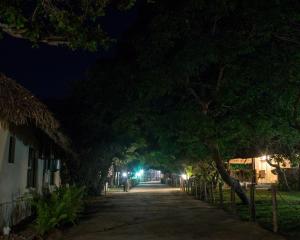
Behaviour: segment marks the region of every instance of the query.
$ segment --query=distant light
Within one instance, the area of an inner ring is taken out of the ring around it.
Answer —
[[[123,177],[127,177],[127,173],[125,172],[123,172],[122,175]]]
[[[141,175],[140,171],[139,173],[138,171],[136,174],[136,177],[140,177]]]
[[[261,160],[267,160],[267,156],[265,155],[264,154],[261,158]]]
[[[185,174],[181,174],[181,177],[183,180],[187,180],[187,175]]]
[[[139,178],[144,174],[144,170],[142,169],[136,173],[135,175],[138,179]]]

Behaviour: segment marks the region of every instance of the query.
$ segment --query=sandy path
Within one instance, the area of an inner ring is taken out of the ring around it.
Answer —
[[[255,224],[241,221],[225,212],[186,195],[178,190],[159,184],[143,184],[133,189],[128,193],[115,193],[111,194],[104,199],[96,200],[92,208],[92,212],[76,226],[67,231],[64,235],[64,240],[145,240],[163,239],[174,240],[203,239],[246,240],[279,240],[284,238],[273,234]]]

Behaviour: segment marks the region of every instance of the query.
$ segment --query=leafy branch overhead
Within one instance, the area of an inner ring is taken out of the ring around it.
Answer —
[[[73,49],[81,48],[93,51],[100,47],[107,47],[112,40],[107,34],[103,28],[101,20],[106,14],[108,8],[115,8],[121,10],[126,10],[131,8],[135,4],[135,0],[84,0],[80,1],[64,0],[27,0],[29,1],[17,0],[13,1],[9,0],[2,0],[0,3],[0,33],[3,32],[13,37],[27,39],[36,44],[40,42],[55,46],[62,45],[66,45]]]

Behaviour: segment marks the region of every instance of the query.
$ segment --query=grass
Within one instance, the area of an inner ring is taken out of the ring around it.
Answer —
[[[289,236],[300,236],[300,192],[278,192],[277,195],[278,210],[277,213],[279,232]],[[270,230],[273,228],[272,221],[272,196],[270,190],[262,189],[257,189],[255,195],[256,219],[257,222],[264,227]],[[241,219],[248,221],[250,220],[250,214],[248,206],[242,204],[238,197],[236,197],[236,212]],[[229,211],[233,211],[232,206],[230,199],[230,190],[226,189],[223,193],[224,197],[224,206],[225,210]],[[219,192],[214,193],[216,199],[215,204],[219,204]],[[247,193],[249,197],[249,192],[247,192]]]

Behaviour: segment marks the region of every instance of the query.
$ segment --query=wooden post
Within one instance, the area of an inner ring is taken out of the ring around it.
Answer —
[[[277,206],[276,187],[275,185],[272,185],[272,211],[273,219],[272,217],[273,223],[273,232],[277,233],[278,232],[278,228],[277,213]]]
[[[203,194],[202,189],[202,182],[200,179],[199,184],[199,199],[202,200],[203,195],[202,192]]]
[[[211,203],[214,204],[215,202],[214,194],[213,189],[213,183],[212,181],[210,185],[211,197]]]
[[[188,195],[189,193],[189,180],[187,180],[186,183],[186,191]]]
[[[199,198],[198,197],[198,186],[197,182],[199,181],[195,180],[195,199]]]
[[[206,181],[204,181],[204,190],[203,188],[204,194],[204,201],[207,201],[208,199],[207,192],[207,188]]]
[[[250,213],[250,221],[255,222],[256,220],[256,214],[255,199],[255,184],[252,183],[250,186],[250,203],[249,207]]]
[[[235,193],[234,186],[231,186],[231,207],[234,212],[236,211],[235,198]]]
[[[195,196],[195,179],[193,179],[192,184],[192,189],[191,187],[192,191],[192,195]]]
[[[219,192],[220,202],[219,203],[221,208],[222,208],[224,203],[223,190],[223,185],[220,181],[219,186]]]
[[[250,221],[255,222],[256,220],[256,215],[255,198],[255,193],[256,175],[255,160],[256,159],[252,158],[252,174],[250,190],[250,203],[249,207],[250,213]]]

